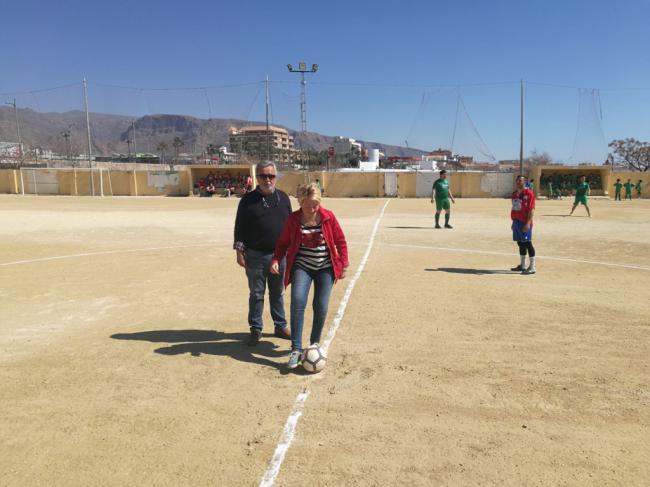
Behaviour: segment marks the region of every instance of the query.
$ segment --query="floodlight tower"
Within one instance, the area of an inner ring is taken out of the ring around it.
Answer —
[[[306,109],[306,99],[305,88],[306,84],[305,77],[305,73],[316,73],[318,69],[318,64],[312,64],[311,70],[307,68],[307,64],[304,62],[299,62],[298,69],[294,69],[292,65],[290,64],[287,65],[289,72],[301,73],[301,96],[300,100],[301,118],[301,133],[305,136],[307,130]]]

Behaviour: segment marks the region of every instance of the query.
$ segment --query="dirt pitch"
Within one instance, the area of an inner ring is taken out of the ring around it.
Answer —
[[[534,239],[539,255],[537,276],[523,276],[503,271],[518,262],[509,229],[508,200],[459,200],[453,209],[454,230],[432,230],[432,208],[428,200],[392,200],[385,209],[366,268],[358,279],[332,347],[327,371],[315,378],[283,372],[288,343],[267,335],[256,349],[245,347],[247,294],[244,273],[233,261],[232,229],[237,199],[95,198],[1,196],[0,207],[0,486],[179,485],[257,485],[266,471],[298,393],[308,385],[311,392],[275,485],[648,485],[650,481],[650,201],[592,201],[593,219],[586,218],[582,207],[568,219],[569,201],[539,201]],[[352,271],[358,265],[386,199],[326,199],[324,204],[338,214],[351,248]],[[329,324],[350,280],[338,283],[332,296]]]

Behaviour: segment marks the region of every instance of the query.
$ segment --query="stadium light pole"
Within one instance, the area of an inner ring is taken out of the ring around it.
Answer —
[[[519,171],[520,175],[523,175],[523,164],[524,142],[524,83],[522,78],[520,88],[520,143],[519,166]]]
[[[306,107],[306,88],[305,73],[316,73],[318,69],[318,64],[313,64],[310,70],[305,62],[299,62],[297,70],[291,64],[287,64],[288,71],[292,73],[300,73],[301,77],[301,93],[300,98],[301,120],[301,134],[304,140],[307,130]]]
[[[22,143],[21,139],[19,122],[17,108],[16,100],[14,97],[12,102],[5,102],[6,106],[7,105],[13,106],[14,110],[15,118],[16,129],[19,147],[19,160],[22,165],[23,158]]]
[[[61,132],[61,136],[65,139],[66,151],[66,157],[69,162],[71,159],[71,142],[70,140],[71,136],[71,132],[70,127],[66,130]]]

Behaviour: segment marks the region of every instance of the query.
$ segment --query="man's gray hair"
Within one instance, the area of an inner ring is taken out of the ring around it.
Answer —
[[[277,168],[275,163],[271,161],[262,161],[258,163],[257,163],[255,168],[256,174],[259,174],[260,170],[261,170],[267,167],[273,167],[277,174]]]

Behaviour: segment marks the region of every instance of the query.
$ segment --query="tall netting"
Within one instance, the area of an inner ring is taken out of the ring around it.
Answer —
[[[56,159],[62,159],[79,162],[85,158],[87,161],[87,135],[84,108],[82,82],[55,88],[14,93],[4,93],[0,95],[5,103],[0,108],[0,142],[20,144],[20,150],[13,153],[15,163],[44,163]],[[6,163],[7,154],[3,158]]]
[[[476,162],[494,164],[498,162],[495,150],[491,145],[499,146],[493,117],[489,116],[489,109],[480,111],[474,108],[482,105],[486,107],[492,104],[499,94],[501,110],[497,121],[502,132],[505,127],[513,125],[511,101],[501,92],[493,89],[492,97],[476,98],[475,90],[456,87],[443,87],[423,92],[418,108],[409,128],[406,138],[409,146],[427,150],[447,150],[456,155],[471,159]]]
[[[615,139],[635,138],[644,141],[650,141],[650,89],[637,89],[621,90],[603,89],[599,90],[600,98],[600,106],[602,110],[602,124],[608,143]]]
[[[229,128],[238,128],[264,119],[264,82],[252,82],[239,84],[190,88],[138,88],[91,83],[89,88],[93,112],[120,114],[114,119],[115,129],[102,151],[106,155],[113,155],[117,158],[133,157],[138,154],[139,158],[171,163],[203,162],[208,156],[216,154],[218,148],[229,145]]]
[[[283,161],[287,167],[305,167],[294,163],[308,152],[322,163],[335,135],[363,141],[367,148],[382,148],[387,155],[419,156],[441,148],[475,163],[517,162],[519,155],[521,85],[519,81],[453,86],[427,86],[407,84],[373,84],[354,81],[330,82],[319,80],[319,74],[306,74],[306,134],[301,133],[301,85],[299,76],[200,87],[130,86],[117,86],[89,79],[87,87],[92,162],[89,158],[83,82],[53,88],[0,94],[0,165],[84,168],[133,163],[171,169],[176,165],[239,162],[250,163],[270,156]],[[616,90],[584,88],[534,82],[524,82],[524,157],[542,153],[536,161],[603,164],[610,151],[608,143],[614,139],[631,137],[646,140],[650,117],[650,90]],[[289,131],[279,150],[265,138],[263,129],[267,116],[272,126]],[[232,131],[252,133],[250,137],[231,138]]]

